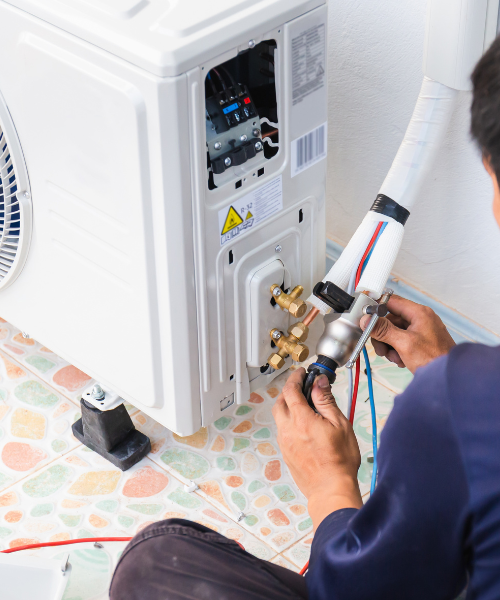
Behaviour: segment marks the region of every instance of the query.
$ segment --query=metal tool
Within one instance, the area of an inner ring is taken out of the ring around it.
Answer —
[[[360,354],[376,324],[380,317],[385,317],[388,313],[387,304],[394,291],[390,289],[386,289],[377,306],[370,305],[364,307],[363,312],[366,315],[371,315],[371,318],[366,328],[357,343],[350,358],[345,365],[347,369],[352,369],[360,355]]]

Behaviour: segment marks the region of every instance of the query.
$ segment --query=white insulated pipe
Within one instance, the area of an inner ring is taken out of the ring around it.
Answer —
[[[383,183],[379,193],[387,196],[409,210],[419,194],[421,185],[434,161],[438,149],[447,131],[453,109],[458,92],[425,76],[413,114],[401,145],[390,169]]]
[[[411,207],[419,194],[421,185],[434,161],[438,149],[447,130],[458,92],[425,76],[410,123],[398,152],[379,192],[407,209]],[[356,231],[341,255],[323,280],[331,282],[346,291],[353,269],[357,268],[360,256],[369,243],[378,222],[387,221],[388,223],[376,246],[355,291],[367,291],[374,299],[381,296],[399,251],[404,233],[404,227],[394,219],[370,210]],[[324,315],[331,312],[331,308],[312,294],[307,300]]]

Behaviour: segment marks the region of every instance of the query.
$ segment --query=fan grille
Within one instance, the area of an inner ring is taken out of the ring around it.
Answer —
[[[0,121],[0,286],[9,273],[13,266],[20,247],[21,221],[22,217],[18,197],[17,199],[18,182],[12,158],[3,127]]]

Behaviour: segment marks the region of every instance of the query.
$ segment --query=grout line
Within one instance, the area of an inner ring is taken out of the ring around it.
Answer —
[[[78,445],[65,452],[62,453],[45,463],[35,469],[29,473],[25,475],[20,479],[16,481],[4,488],[0,491],[0,495],[4,495],[9,489],[19,484],[32,476],[36,473],[48,467],[53,463],[67,455],[75,451],[84,444],[78,443]]]
[[[71,402],[79,408],[80,407],[79,402],[71,398],[64,392],[59,391],[52,383],[45,380],[38,374],[30,368],[16,358],[7,353],[0,346],[0,355],[17,364],[21,368],[27,371],[30,373],[49,387],[56,393],[63,398]]]

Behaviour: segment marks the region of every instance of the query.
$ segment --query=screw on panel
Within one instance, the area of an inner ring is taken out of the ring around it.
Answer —
[[[240,136],[240,141],[244,142],[248,140],[246,139],[248,139],[246,134],[244,134]]]
[[[29,199],[31,197],[29,192],[28,191],[24,191],[23,194],[22,194],[24,198]]]
[[[260,151],[262,148],[262,143],[259,141],[255,143],[255,147],[257,151]]]
[[[258,130],[257,128],[252,131],[252,135],[255,137],[259,137],[261,133],[259,129]]]
[[[275,252],[278,253],[279,253],[283,250],[282,249],[281,245],[277,245],[275,248]]]
[[[222,146],[221,142],[217,141],[219,142],[215,142],[214,145],[215,150],[220,150]]]
[[[25,339],[30,339],[30,335],[26,332],[23,331],[22,333],[22,337]]]
[[[248,43],[249,48],[251,48],[251,49],[255,47],[256,43],[254,39],[251,39]]]
[[[244,512],[239,512],[237,517],[237,521],[239,522],[243,520],[243,519],[247,517],[246,516]]]
[[[272,334],[272,338],[276,340],[280,339],[282,335],[281,332],[277,331],[274,331]]]
[[[276,287],[273,291],[273,296],[278,297],[282,294],[282,290],[278,287]]]
[[[96,383],[93,388],[91,394],[92,398],[96,400],[100,400],[104,399],[105,395],[105,393],[101,386],[97,383]]]
[[[95,548],[102,549],[103,547],[103,545],[101,543],[97,542],[95,542],[94,545]]]
[[[231,162],[232,162],[230,157],[226,157],[226,160],[225,158],[224,163],[226,167],[230,167],[231,166]]]

